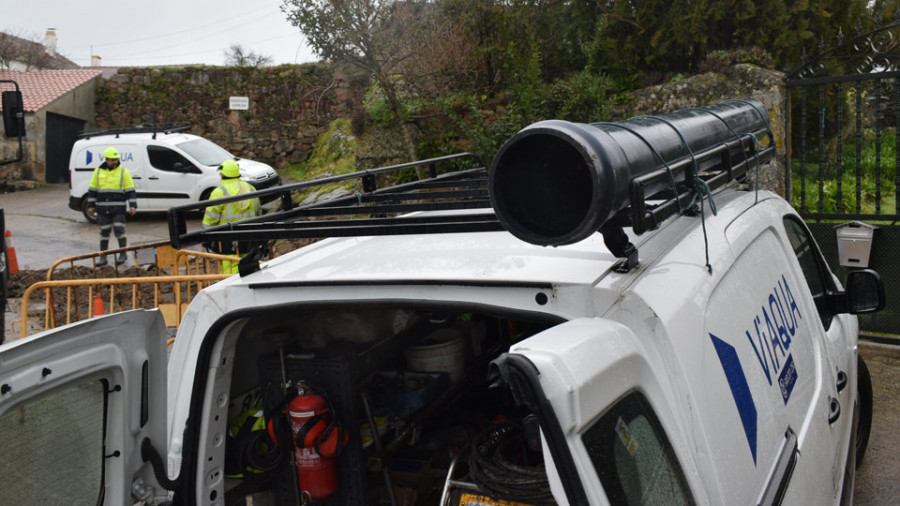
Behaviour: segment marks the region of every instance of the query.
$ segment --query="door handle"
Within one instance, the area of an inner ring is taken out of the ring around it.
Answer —
[[[844,371],[838,371],[837,376],[837,381],[836,383],[837,391],[840,392],[846,387],[848,381],[848,377]]]
[[[147,179],[152,180],[157,180],[160,178],[156,177],[150,177]]]
[[[828,419],[830,425],[836,422],[840,416],[841,410],[839,401],[835,398],[830,398],[830,411]]]

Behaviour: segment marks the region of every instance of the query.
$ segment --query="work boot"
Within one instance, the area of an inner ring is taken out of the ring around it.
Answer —
[[[126,252],[120,252],[116,258],[116,264],[119,265],[124,264],[127,260],[127,256]],[[119,248],[125,248],[127,245],[127,238],[118,238],[118,242]]]
[[[107,260],[106,255],[98,257],[96,264],[99,267],[105,266],[108,264]],[[102,252],[107,250],[109,241],[102,239],[100,241],[100,251]]]

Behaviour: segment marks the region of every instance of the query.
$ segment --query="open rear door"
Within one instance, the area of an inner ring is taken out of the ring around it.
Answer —
[[[692,504],[694,499],[682,465],[693,466],[683,440],[676,435],[666,382],[651,365],[650,353],[630,329],[618,323],[602,319],[584,318],[563,323],[520,342],[493,362],[496,383],[508,387],[517,401],[535,415],[540,426],[545,463],[554,498],[561,504],[639,504],[683,504]]]
[[[165,326],[160,312],[138,310],[87,320],[0,346],[0,486],[5,504],[132,504],[140,500],[158,499],[166,494],[153,481],[150,465],[142,461],[140,448],[144,439],[150,439],[156,447],[165,450],[166,438],[166,381]]]

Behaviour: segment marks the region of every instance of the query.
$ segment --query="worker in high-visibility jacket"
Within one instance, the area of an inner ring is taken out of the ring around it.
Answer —
[[[204,228],[235,222],[256,216],[261,208],[259,200],[255,197],[244,200],[214,205],[207,207],[202,221]],[[219,168],[221,184],[211,192],[209,200],[249,193],[256,191],[254,187],[240,179],[240,172],[238,164],[233,160],[229,159],[224,161]],[[235,261],[221,261],[221,272],[228,274],[238,274],[238,264],[241,257],[249,251],[241,251],[241,243],[236,241],[230,242],[221,241],[207,244],[207,249],[215,253],[235,256]]]
[[[135,186],[129,171],[120,162],[120,153],[113,147],[109,147],[102,153],[105,160],[100,166],[95,169],[89,184],[87,199],[88,213],[96,212],[97,220],[100,230],[100,251],[106,251],[108,247],[110,234],[114,233],[120,248],[127,247],[127,241],[125,219],[125,214],[134,215],[137,207]],[[120,252],[116,259],[116,264],[123,264],[127,259],[125,252]],[[98,267],[107,265],[106,255],[102,255],[97,262]]]

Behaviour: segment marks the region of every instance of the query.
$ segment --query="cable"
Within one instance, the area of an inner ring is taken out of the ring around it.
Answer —
[[[523,430],[520,424],[509,421],[503,421],[493,425],[475,438],[471,447],[468,460],[470,477],[479,487],[494,498],[509,501],[532,502],[552,499],[549,483],[543,464],[532,466],[522,465],[511,462],[508,456],[522,453],[522,449],[527,447],[523,437]]]
[[[599,126],[616,127],[626,131],[632,134],[642,141],[660,161],[666,169],[669,177],[673,192],[676,196],[678,195],[677,184],[675,178],[674,173],[668,163],[648,140],[634,129],[625,126],[621,124],[601,122],[590,123],[591,126]],[[681,205],[680,199],[676,198],[675,200],[679,214],[683,214],[684,210]]]

